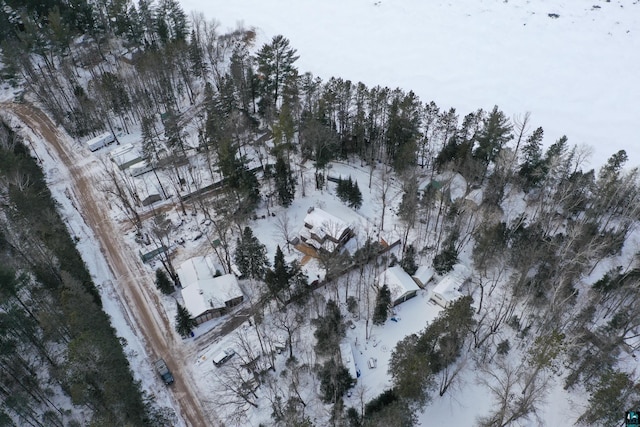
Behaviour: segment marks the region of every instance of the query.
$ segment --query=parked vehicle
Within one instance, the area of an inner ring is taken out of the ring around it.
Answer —
[[[166,385],[170,385],[174,383],[174,378],[171,372],[163,359],[158,359],[154,364],[155,369]]]
[[[215,356],[214,355],[213,361],[214,365],[218,367],[225,363],[227,361],[235,355],[235,351],[231,348],[228,348],[223,351]]]
[[[113,134],[109,132],[106,132],[86,142],[87,145],[90,151],[95,151],[108,145],[114,142],[115,138]]]

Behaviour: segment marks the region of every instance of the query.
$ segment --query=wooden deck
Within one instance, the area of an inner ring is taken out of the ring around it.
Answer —
[[[296,245],[295,244],[294,248],[306,256],[303,259],[307,257],[314,258],[319,258],[318,254],[315,248],[312,247],[304,243],[300,243]]]

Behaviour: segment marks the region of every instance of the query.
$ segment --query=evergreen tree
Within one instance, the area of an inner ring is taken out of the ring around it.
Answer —
[[[237,239],[235,255],[235,262],[243,275],[249,277],[256,279],[261,279],[265,276],[266,268],[269,264],[266,255],[266,247],[254,235],[251,228],[245,227],[243,231],[242,238]]]
[[[407,229],[414,226],[417,214],[419,199],[419,195],[418,182],[415,176],[413,176],[406,181],[404,187],[404,192],[399,206],[398,207],[398,215],[402,221],[406,223]]]
[[[297,76],[297,70],[294,66],[295,61],[300,57],[296,55],[296,50],[290,47],[290,43],[288,39],[281,35],[275,35],[270,43],[263,45],[257,55],[258,70],[261,80],[261,90],[260,111],[263,116],[267,116],[274,113],[279,99],[282,95],[284,82],[293,81],[293,76]]]
[[[438,254],[434,257],[433,264],[434,268],[438,274],[445,274],[451,271],[453,267],[458,260],[458,253],[453,244],[447,246]]]
[[[638,396],[637,385],[634,384],[628,373],[610,369],[606,369],[600,376],[598,383],[594,386],[588,386],[590,394],[587,410],[579,417],[578,422],[584,423],[590,425],[619,425],[620,415],[633,406],[634,402],[638,402]]]
[[[477,146],[473,154],[477,159],[486,165],[495,160],[504,145],[514,137],[511,132],[512,126],[504,113],[494,106],[493,110],[484,121],[483,129],[479,133],[477,137]]]
[[[279,113],[277,122],[272,125],[273,131],[274,146],[273,151],[274,155],[279,156],[283,155],[285,153],[289,153],[295,149],[294,144],[293,146],[295,131],[295,124],[290,103],[291,101],[284,100]]]
[[[174,292],[175,289],[171,281],[165,272],[161,269],[157,269],[155,273],[156,278],[155,283],[157,287],[163,294],[168,295]]]
[[[336,190],[336,194],[339,199],[345,203],[347,203],[349,196],[349,189],[351,186],[351,177],[349,177],[348,180],[340,179],[337,184]]]
[[[157,40],[156,27],[154,18],[155,12],[155,5],[153,4],[153,0],[138,0],[138,6],[139,24],[145,44],[152,44]]]
[[[628,156],[625,150],[620,150],[614,154],[608,159],[606,164],[600,169],[598,177],[598,181],[606,184],[610,184],[616,181],[619,177],[621,172],[624,165],[628,159]]]
[[[129,110],[131,106],[130,99],[122,81],[116,74],[110,72],[106,72],[101,75],[100,82],[103,93],[107,101],[107,105],[112,109],[115,114],[119,115]]]
[[[362,422],[358,427],[362,426],[366,427],[383,426],[394,426],[411,427],[416,425],[417,421],[416,417],[407,401],[399,398],[394,389],[387,389],[378,396],[370,401],[365,405],[364,416]]]
[[[357,181],[355,181],[352,186],[349,192],[349,199],[348,206],[357,210],[358,209],[362,206],[362,195],[358,185]]]
[[[355,209],[359,209],[362,204],[362,196],[356,180],[355,184],[350,176],[347,180],[341,179],[337,182],[336,194],[341,201],[346,204],[350,207]]]
[[[280,204],[285,207],[290,206],[295,196],[295,188],[296,182],[289,165],[285,161],[282,156],[278,156],[275,166],[275,184]]]
[[[432,323],[419,333],[410,335],[399,341],[391,356],[389,370],[395,387],[394,391],[399,397],[423,406],[430,398],[429,392],[435,387],[435,375],[456,361],[464,347],[466,338],[469,334],[474,323],[474,311],[471,306],[472,298],[465,296],[443,311]]]
[[[417,141],[420,134],[420,112],[421,104],[416,95],[412,92],[405,94],[397,90],[393,92],[393,98],[389,107],[388,119],[385,138],[387,147],[387,157],[393,160],[393,166],[396,171],[401,171],[414,164],[416,159]]]
[[[416,253],[415,249],[413,245],[408,245],[405,250],[402,258],[400,262],[400,266],[410,275],[414,274],[418,268],[415,258],[416,258]]]
[[[194,75],[199,77],[203,75],[205,70],[204,57],[203,52],[198,39],[195,29],[192,29],[190,37],[189,50],[189,57]]]
[[[248,161],[245,156],[238,156],[238,148],[231,142],[229,138],[223,138],[218,145],[218,164],[227,184],[227,187],[235,197],[234,214],[244,217],[249,216],[256,208],[260,199],[260,184],[254,172],[249,169],[247,165]]]
[[[316,327],[314,334],[317,341],[315,349],[318,354],[327,355],[337,355],[339,348],[339,343],[346,333],[346,328],[343,317],[337,304],[334,300],[330,299],[326,303],[324,316],[321,316],[314,320]]]
[[[433,264],[435,271],[439,274],[445,274],[451,271],[453,267],[458,261],[458,252],[453,241],[443,247],[442,251],[435,256],[433,260]]]
[[[327,360],[317,374],[320,380],[320,389],[322,396],[322,400],[326,403],[335,403],[348,389],[352,387],[355,381],[351,376],[347,368],[346,368],[341,364],[336,363],[334,359]]]
[[[376,299],[376,303],[372,319],[375,325],[381,325],[385,323],[387,319],[389,308],[391,304],[391,295],[388,287],[385,283],[378,291]]]
[[[177,0],[160,0],[157,6],[155,18],[156,20],[156,30],[161,41],[165,44],[172,42],[185,41],[188,33],[188,26],[186,14]]]
[[[265,277],[265,282],[272,296],[283,302],[282,293],[289,287],[289,280],[291,276],[289,267],[284,259],[284,255],[279,245],[277,247],[274,259],[274,264],[273,269],[267,270]]]
[[[542,158],[542,149],[543,129],[540,127],[535,130],[525,143],[522,150],[524,157],[523,161],[518,172],[523,181],[523,186],[526,191],[531,188],[536,187],[544,177],[546,170],[545,164]]]
[[[303,272],[299,263],[295,259],[290,266],[290,272],[289,287],[291,290],[290,294],[291,294],[290,298],[292,302],[300,306],[304,306],[307,302],[311,293],[311,288],[309,287],[308,278]]]
[[[186,337],[190,336],[193,330],[197,325],[196,321],[191,315],[189,311],[183,306],[179,303],[177,303],[177,313],[175,319],[176,323],[175,328],[176,330],[181,336]]]

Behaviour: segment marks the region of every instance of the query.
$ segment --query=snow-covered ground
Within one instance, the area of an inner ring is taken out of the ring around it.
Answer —
[[[532,112],[532,127],[543,126],[547,144],[566,133],[571,143],[593,145],[592,167],[601,165],[615,150],[626,149],[632,165],[640,162],[640,131],[636,130],[640,111],[635,105],[640,96],[636,70],[640,69],[640,2],[629,0],[574,2],[563,0],[536,2],[494,0],[445,2],[428,2],[416,0],[364,0],[308,2],[288,0],[252,0],[220,1],[182,0],[185,10],[203,10],[208,18],[219,19],[224,30],[239,23],[258,28],[258,45],[279,33],[286,35],[300,55],[299,68],[326,79],[332,76],[415,91],[423,101],[433,100],[442,108],[456,107],[461,116],[478,108],[490,109],[496,103],[509,116]],[[33,140],[72,234],[80,237],[79,248],[92,274],[99,279],[105,307],[119,335],[125,338],[132,367],[144,389],[154,393],[163,407],[175,405],[153,372],[144,353],[144,346],[127,324],[127,312],[107,284],[111,273],[89,229],[64,193],[66,178],[56,168],[56,160],[47,155],[42,141]],[[441,310],[427,301],[429,289],[396,309],[401,321],[374,328],[367,342],[361,320],[345,339],[353,348],[355,361],[362,374],[359,380],[368,400],[389,385],[388,358],[397,341],[425,327]],[[313,190],[311,165],[306,170],[306,198],[299,195],[287,212],[295,235],[309,206],[320,207],[356,225],[358,244],[368,234],[379,234],[381,207],[377,177],[369,190],[369,169],[358,164],[333,163],[328,175],[354,178],[363,193],[363,208],[356,212],[346,207],[334,195],[335,183],[322,193]],[[478,384],[475,371],[467,370],[456,387],[443,398],[435,398],[420,417],[423,425],[463,425],[488,412],[491,402],[485,387]],[[193,360],[184,361],[193,367],[204,401],[212,400],[217,389],[215,368],[209,360],[222,349],[234,343],[235,335],[230,335],[193,354]],[[564,425],[578,415],[585,398],[564,392],[560,380],[552,387],[542,414],[546,426]],[[186,242],[175,251],[178,262],[203,253],[208,247],[206,239],[194,240],[193,235],[213,228],[204,225],[200,217],[185,218],[172,212],[171,220],[185,223],[174,237]],[[267,246],[269,259],[273,258],[276,246],[285,244],[274,217],[261,208],[258,220],[250,222],[256,236]],[[388,241],[396,240],[402,226],[392,212],[399,201],[400,187],[392,182],[383,236]],[[601,263],[586,282],[593,283],[609,266],[627,263],[637,247],[638,233],[632,234],[619,260]],[[505,210],[507,217],[516,217],[524,208],[524,201],[514,196]],[[268,405],[263,402],[250,421],[269,423]],[[211,321],[198,328],[196,338],[184,342],[193,348],[198,337],[223,321]],[[311,280],[324,271],[313,260],[305,266]],[[139,179],[145,183],[144,195],[159,192],[150,176]],[[310,330],[305,328],[300,341],[310,349],[314,342]],[[171,319],[176,302],[169,296],[163,301]],[[359,406],[357,389],[347,401],[347,405]],[[367,363],[370,357],[377,359],[377,367],[369,370]],[[300,253],[284,251],[288,259],[301,258]],[[115,219],[122,219],[122,212],[110,212]],[[112,147],[94,155],[104,157]],[[135,135],[122,142],[137,142]],[[306,392],[312,393],[314,384],[310,383]],[[283,214],[282,208],[274,209],[278,216]]]
[[[207,18],[219,21],[222,29],[234,28],[239,22],[248,27],[257,27],[258,46],[277,34],[283,34],[299,52],[298,68],[326,79],[332,76],[363,82],[370,86],[380,85],[412,90],[425,102],[433,100],[442,108],[456,108],[461,117],[479,108],[490,109],[497,104],[509,117],[531,112],[533,128],[543,126],[547,145],[566,133],[570,143],[593,146],[592,167],[598,167],[617,150],[626,149],[632,166],[640,163],[640,131],[636,125],[640,119],[640,111],[637,107],[640,91],[637,76],[640,64],[640,2],[633,0],[595,0],[591,2],[562,0],[535,1],[479,0],[437,1],[409,0],[334,0],[312,1],[282,0],[180,0],[186,11],[202,11]]]
[[[363,197],[363,206],[358,212],[346,207],[335,195],[335,183],[329,182],[326,189],[317,192],[312,184],[314,169],[308,164],[304,170],[305,194],[298,187],[298,196],[286,211],[294,236],[302,225],[307,209],[312,206],[324,209],[355,226],[357,244],[363,244],[367,235],[380,236],[391,242],[401,235],[403,226],[395,214],[402,189],[392,176],[385,177],[389,186],[384,230],[380,232],[382,168],[376,167],[372,176],[372,187],[368,187],[370,170],[357,161],[353,163],[333,162],[327,174],[336,177],[350,177],[359,184]],[[399,322],[388,321],[384,326],[373,326],[368,340],[364,320],[350,319],[356,327],[349,330],[344,342],[351,346],[355,363],[361,375],[351,396],[346,398],[346,405],[359,408],[361,399],[366,402],[391,385],[388,369],[389,357],[397,342],[409,334],[419,332],[440,313],[441,309],[428,301],[434,285],[430,284],[425,291],[419,291],[418,296],[398,306],[395,315]],[[128,325],[126,308],[119,304],[108,282],[111,274],[100,251],[81,217],[65,193],[67,178],[56,166],[56,160],[49,155],[42,142],[28,134],[42,160],[54,195],[62,205],[62,212],[73,234],[80,237],[79,248],[97,283],[101,283],[105,306],[119,335],[127,339],[127,350],[133,368],[144,389],[154,393],[162,406],[176,406],[148,364],[143,345]],[[230,395],[220,384],[225,380],[224,373],[241,363],[240,354],[222,368],[215,367],[211,361],[221,350],[233,346],[239,354],[241,337],[255,349],[260,348],[248,322],[227,336],[207,341],[205,334],[222,323],[224,318],[205,323],[197,329],[195,337],[184,341],[184,345],[190,349],[185,364],[192,369],[204,402],[218,401]],[[492,401],[485,385],[479,384],[480,374],[474,370],[473,361],[469,359],[468,366],[452,389],[442,398],[436,396],[419,416],[421,425],[458,425],[468,423],[490,412]],[[208,238],[193,239],[194,234],[209,233],[210,239],[216,239],[215,232],[202,216],[182,215],[178,212],[170,212],[169,217],[174,224],[182,223],[171,237],[175,240],[184,240],[183,245],[176,245],[174,259],[179,263],[193,256],[211,254]],[[568,420],[575,420],[584,408],[585,397],[577,392],[568,393],[562,389],[562,379],[555,378],[540,414],[545,426],[563,425]],[[257,213],[259,219],[249,222],[256,236],[267,246],[269,259],[273,258],[276,246],[285,247],[285,240],[278,228],[278,220],[285,213],[281,206],[272,210],[277,216],[268,216],[264,206]],[[326,420],[328,406],[321,403],[316,393],[318,385],[313,372],[307,372],[301,379],[301,388],[309,405],[308,412],[319,426]],[[270,422],[270,394],[275,386],[264,384],[256,392],[260,407],[250,410],[236,425],[256,425]],[[312,365],[318,361],[312,351],[315,341],[310,326],[306,323],[297,334],[296,355],[301,362]],[[637,247],[638,233],[633,233],[618,259],[604,261],[587,281],[591,283],[612,265],[627,265]],[[503,205],[506,216],[517,216],[526,208],[521,194],[512,192]],[[450,178],[451,197],[464,196],[468,189],[458,175],[438,177],[445,182]],[[344,304],[344,279],[322,291],[325,300],[339,294]],[[311,280],[324,273],[317,261],[313,260],[304,266]],[[163,297],[164,306],[169,318],[174,318],[175,300],[171,297]],[[95,159],[105,156],[110,149],[87,155],[86,162],[102,167]],[[286,356],[279,355],[276,359],[276,376],[284,371]],[[231,406],[209,408],[223,418],[228,416]],[[140,249],[130,233],[127,237],[133,251]],[[294,250],[286,255],[288,259],[301,259],[302,255]],[[519,353],[515,348],[508,360],[517,364]],[[283,342],[283,331],[272,333],[273,340]],[[463,251],[460,260],[470,266],[469,253]],[[430,265],[430,255],[420,257],[419,263]],[[122,214],[114,209],[109,215],[122,221]],[[374,358],[378,364],[375,368],[368,368],[369,358]],[[272,314],[268,314],[264,322],[273,322]],[[252,283],[243,283],[244,289],[251,289]]]

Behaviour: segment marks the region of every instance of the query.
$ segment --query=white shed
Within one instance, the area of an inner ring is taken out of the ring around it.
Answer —
[[[446,275],[436,286],[430,299],[445,309],[458,299],[462,297],[463,295],[460,291],[461,286],[471,277],[471,270],[463,264],[456,264],[451,272]]]
[[[124,144],[117,148],[116,148],[109,153],[109,156],[114,163],[118,166],[120,170],[124,170],[134,165],[143,161],[142,155],[140,153],[134,146],[133,144]]]
[[[420,287],[424,289],[429,281],[430,282],[435,274],[433,268],[426,266],[420,266],[416,271],[412,277],[416,284]]]

